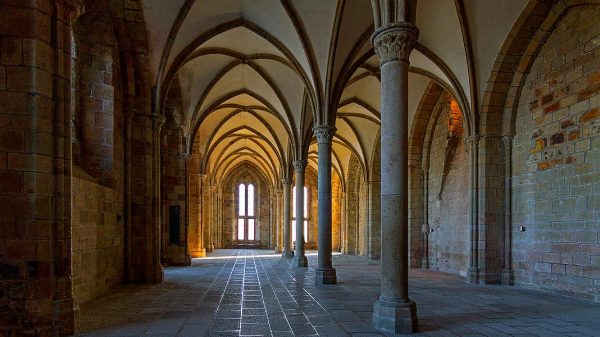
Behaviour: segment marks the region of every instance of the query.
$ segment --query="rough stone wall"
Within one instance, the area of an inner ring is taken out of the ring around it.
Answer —
[[[123,216],[124,196],[123,192],[100,185],[95,179],[79,168],[75,168],[73,173],[72,188],[72,198],[73,204],[72,213],[73,229],[72,244],[73,292],[76,305],[82,304],[96,297],[105,293],[122,282],[124,273],[124,235]]]
[[[573,8],[556,25],[554,30],[543,46],[529,73],[520,98],[513,143],[512,174],[513,269],[516,284],[596,300],[600,300],[600,211],[600,103],[600,43],[599,6]]]
[[[347,211],[344,235],[344,240],[342,248],[343,253],[348,254],[359,254],[360,238],[360,224],[361,214],[360,209],[361,181],[364,181],[362,170],[359,162],[355,155],[351,155],[348,171],[346,195],[346,213]]]
[[[429,246],[430,266],[440,271],[458,274],[465,276],[467,272],[470,242],[470,229],[468,225],[469,210],[468,185],[468,162],[460,127],[460,133],[453,139],[449,138],[449,114],[451,110],[448,106],[442,112],[437,121],[430,147],[428,185],[429,226],[434,231],[429,234]],[[460,119],[454,119],[455,123],[460,123]]]

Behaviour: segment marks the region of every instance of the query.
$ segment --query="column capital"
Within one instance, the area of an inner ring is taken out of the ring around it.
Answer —
[[[160,130],[164,124],[166,120],[166,118],[162,115],[153,113],[151,115],[153,122],[153,128],[156,130]]]
[[[307,162],[306,160],[295,160],[297,161],[293,161],[292,164],[295,170],[298,171],[302,171],[306,168]]]
[[[288,178],[284,178],[280,181],[282,181],[283,186],[289,186],[287,187],[291,186],[292,179]]]
[[[391,61],[397,61],[408,62],[410,54],[416,45],[419,35],[419,31],[414,24],[406,22],[396,22],[379,28],[374,33],[371,38],[375,50],[380,60],[380,66]]]
[[[327,125],[321,125],[313,127],[313,131],[317,140],[317,144],[321,144],[325,143],[327,144],[331,144],[334,135],[337,130],[336,127]]]
[[[502,140],[505,145],[511,143],[514,137],[514,134],[510,133],[508,134],[506,134],[502,135]]]

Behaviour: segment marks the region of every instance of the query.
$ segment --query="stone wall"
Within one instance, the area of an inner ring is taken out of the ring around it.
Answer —
[[[470,229],[468,225],[469,204],[468,193],[468,161],[462,137],[461,117],[459,113],[454,115],[449,104],[442,111],[436,122],[430,146],[428,182],[428,221],[431,231],[429,235],[429,247],[430,267],[444,272],[466,275],[468,264],[470,241]]]
[[[99,184],[95,179],[79,168],[74,168],[72,183],[72,198],[73,202],[72,215],[73,226],[72,241],[73,292],[76,305],[84,303],[96,297],[105,293],[122,282],[124,273],[124,228],[123,217],[124,195],[122,191],[117,191]]]
[[[600,210],[600,26],[598,22],[600,6],[572,8],[557,24],[539,53],[528,75],[520,97],[513,142],[512,173],[513,266],[516,284],[591,299],[600,299],[600,246],[599,242]]]

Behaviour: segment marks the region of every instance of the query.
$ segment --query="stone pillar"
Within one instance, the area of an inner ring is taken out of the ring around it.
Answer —
[[[283,253],[283,240],[282,229],[283,225],[282,220],[283,219],[282,214],[282,202],[283,190],[276,187],[275,192],[275,207],[274,205],[275,211],[275,241],[276,239],[275,253]]]
[[[479,239],[478,220],[478,154],[479,136],[470,136],[465,139],[467,145],[466,147],[469,154],[470,164],[469,174],[470,176],[470,216],[469,220],[470,234],[470,255],[467,279],[467,283],[479,283],[479,270],[478,243]]]
[[[323,125],[312,128],[317,140],[318,148],[318,266],[316,270],[315,284],[337,284],[336,272],[332,265],[332,192],[331,169],[331,159],[332,141],[336,128],[332,126]]]
[[[422,234],[423,246],[423,251],[422,255],[421,268],[425,269],[429,269],[429,236],[430,230],[428,218],[429,204],[429,184],[429,164],[427,159],[427,162],[424,162],[422,166],[423,188],[423,222],[421,230]]]
[[[408,82],[409,56],[416,43],[418,36],[418,29],[410,23],[403,22],[386,25],[376,30],[372,37],[374,48],[380,59],[381,79],[381,182],[381,222],[382,234],[381,243],[382,247],[381,258],[382,262],[381,293],[379,300],[374,304],[373,323],[376,329],[393,333],[411,333],[417,331],[417,320],[416,305],[408,296],[408,146]]]
[[[295,248],[296,248],[293,265],[299,267],[308,267],[308,262],[306,257],[304,248],[305,242],[303,227],[304,209],[304,191],[305,169],[308,162],[304,160],[293,161],[294,170],[295,168],[296,188],[296,235]]]
[[[504,186],[505,192],[505,199],[504,244],[504,256],[502,274],[502,283],[512,285],[514,284],[514,273],[512,267],[512,192],[511,180],[512,176],[512,144],[513,134],[503,135],[502,139],[504,148],[505,172],[505,182]]]
[[[211,210],[212,208],[211,215],[211,220],[209,224],[208,238],[207,247],[208,252],[212,252],[215,248],[214,241],[214,236],[217,227],[220,221],[219,203],[220,197],[219,187],[220,186],[216,185],[211,187]]]
[[[291,247],[292,238],[291,227],[291,199],[291,179],[282,179],[283,191],[283,247],[282,258],[294,258],[294,253]]]

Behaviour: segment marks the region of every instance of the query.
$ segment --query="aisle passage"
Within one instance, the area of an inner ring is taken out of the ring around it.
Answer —
[[[356,256],[334,255],[334,264],[338,271],[339,284],[334,286],[314,286],[314,268],[305,269],[291,267],[290,262],[269,251],[251,250],[218,250],[207,258],[196,259],[192,267],[171,267],[166,269],[166,282],[159,285],[135,285],[124,287],[108,296],[86,304],[81,310],[81,336],[90,337],[110,336],[179,337],[220,336],[383,336],[371,327],[372,304],[379,294],[379,262]],[[600,336],[600,305],[511,287],[497,286],[477,286],[465,284],[462,278],[446,274],[417,270],[412,270],[410,280],[411,297],[419,304],[419,336]],[[316,252],[308,252],[309,266],[316,266]]]

